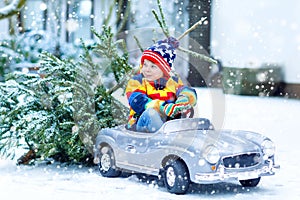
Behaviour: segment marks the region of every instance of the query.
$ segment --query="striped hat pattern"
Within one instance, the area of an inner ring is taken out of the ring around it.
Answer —
[[[145,50],[142,55],[141,60],[141,64],[143,65],[145,59],[146,59],[152,62],[158,66],[163,72],[166,76],[169,76],[170,71],[174,61],[176,57],[176,54],[175,49],[178,48],[179,44],[178,40],[176,38],[170,37],[164,40],[161,40],[157,42]]]

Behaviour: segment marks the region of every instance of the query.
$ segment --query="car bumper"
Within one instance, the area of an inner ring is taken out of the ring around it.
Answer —
[[[196,183],[215,183],[224,181],[237,180],[245,180],[257,178],[263,176],[267,176],[274,175],[276,171],[280,169],[280,165],[274,165],[273,161],[272,160],[268,160],[268,164],[266,165],[261,166],[260,168],[244,169],[242,171],[228,170],[223,166],[221,164],[218,169],[215,173],[196,173],[193,181]]]

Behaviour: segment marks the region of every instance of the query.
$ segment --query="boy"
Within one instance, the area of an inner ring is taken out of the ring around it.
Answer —
[[[130,111],[128,125],[127,129],[143,132],[154,132],[158,130],[167,119],[176,117],[196,105],[197,99],[196,93],[194,89],[183,85],[183,84],[179,77],[173,76],[171,74],[171,68],[176,56],[175,49],[179,46],[179,42],[174,37],[170,37],[159,41],[144,51],[141,58],[140,73],[131,78],[128,82],[126,89],[126,93],[130,107]]]

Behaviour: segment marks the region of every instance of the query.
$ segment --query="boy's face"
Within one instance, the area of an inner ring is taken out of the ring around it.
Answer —
[[[144,63],[142,67],[141,72],[148,81],[153,81],[163,77],[163,72],[157,65],[150,61],[146,59],[145,58]]]

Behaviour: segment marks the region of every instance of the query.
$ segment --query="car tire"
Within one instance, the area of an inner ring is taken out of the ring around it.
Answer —
[[[188,169],[185,164],[185,163],[179,160],[173,160],[168,162],[166,166],[164,168],[163,178],[164,180],[164,184],[169,192],[171,193],[178,194],[185,194],[189,188],[190,180]]]
[[[116,168],[115,161],[115,157],[112,148],[108,146],[102,146],[100,150],[100,155],[99,157],[100,161],[98,167],[99,165],[99,170],[102,176],[105,177],[116,177],[120,176],[121,172],[121,171]]]
[[[252,179],[245,180],[241,180],[239,181],[243,187],[255,187],[259,184],[261,177]]]

